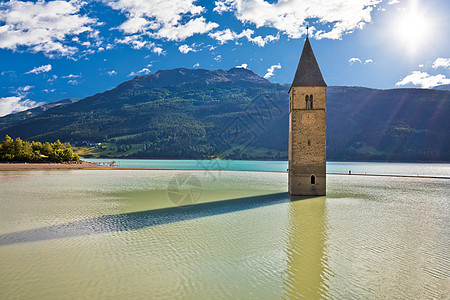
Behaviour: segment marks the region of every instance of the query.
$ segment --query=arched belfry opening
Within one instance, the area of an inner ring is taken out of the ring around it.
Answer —
[[[313,109],[313,95],[310,95],[310,109]]]
[[[311,181],[312,186],[313,185],[316,184],[316,179],[315,175],[311,175],[311,179],[310,177]]]
[[[309,96],[307,94],[305,97],[305,108],[306,110],[310,109],[309,103],[310,104],[309,100]]]

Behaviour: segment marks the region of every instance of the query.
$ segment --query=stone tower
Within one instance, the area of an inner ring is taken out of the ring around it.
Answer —
[[[314,196],[322,196],[326,194],[326,84],[323,78],[309,41],[307,36],[300,59],[289,93],[289,189],[289,195]]]

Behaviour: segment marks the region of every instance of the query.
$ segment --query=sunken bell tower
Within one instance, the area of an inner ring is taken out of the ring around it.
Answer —
[[[309,196],[321,196],[326,195],[326,86],[308,38],[307,36],[293,81],[289,91],[289,145],[288,154],[289,160],[288,189],[290,195]]]

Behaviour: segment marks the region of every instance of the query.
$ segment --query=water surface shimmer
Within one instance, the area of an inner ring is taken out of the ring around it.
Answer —
[[[2,299],[146,299],[150,298],[171,299],[299,299],[329,298],[444,299],[450,294],[450,204],[448,195],[450,180],[443,179],[328,175],[327,197],[288,199],[287,173],[213,171],[79,170],[67,171],[42,171],[0,172],[0,290]]]

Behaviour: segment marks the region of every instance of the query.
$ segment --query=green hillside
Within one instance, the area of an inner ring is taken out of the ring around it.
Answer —
[[[70,142],[78,153],[85,156],[168,158],[207,158],[260,159],[287,159],[288,119],[288,85],[273,84],[246,69],[235,68],[225,71],[180,69],[160,71],[152,75],[138,76],[113,89],[81,100],[75,103],[52,108],[36,116],[0,127],[0,135],[44,142],[59,139],[64,142]],[[327,160],[349,160],[450,161],[450,146],[448,134],[450,111],[450,92],[442,90],[408,89],[380,90],[356,87],[327,87]]]

